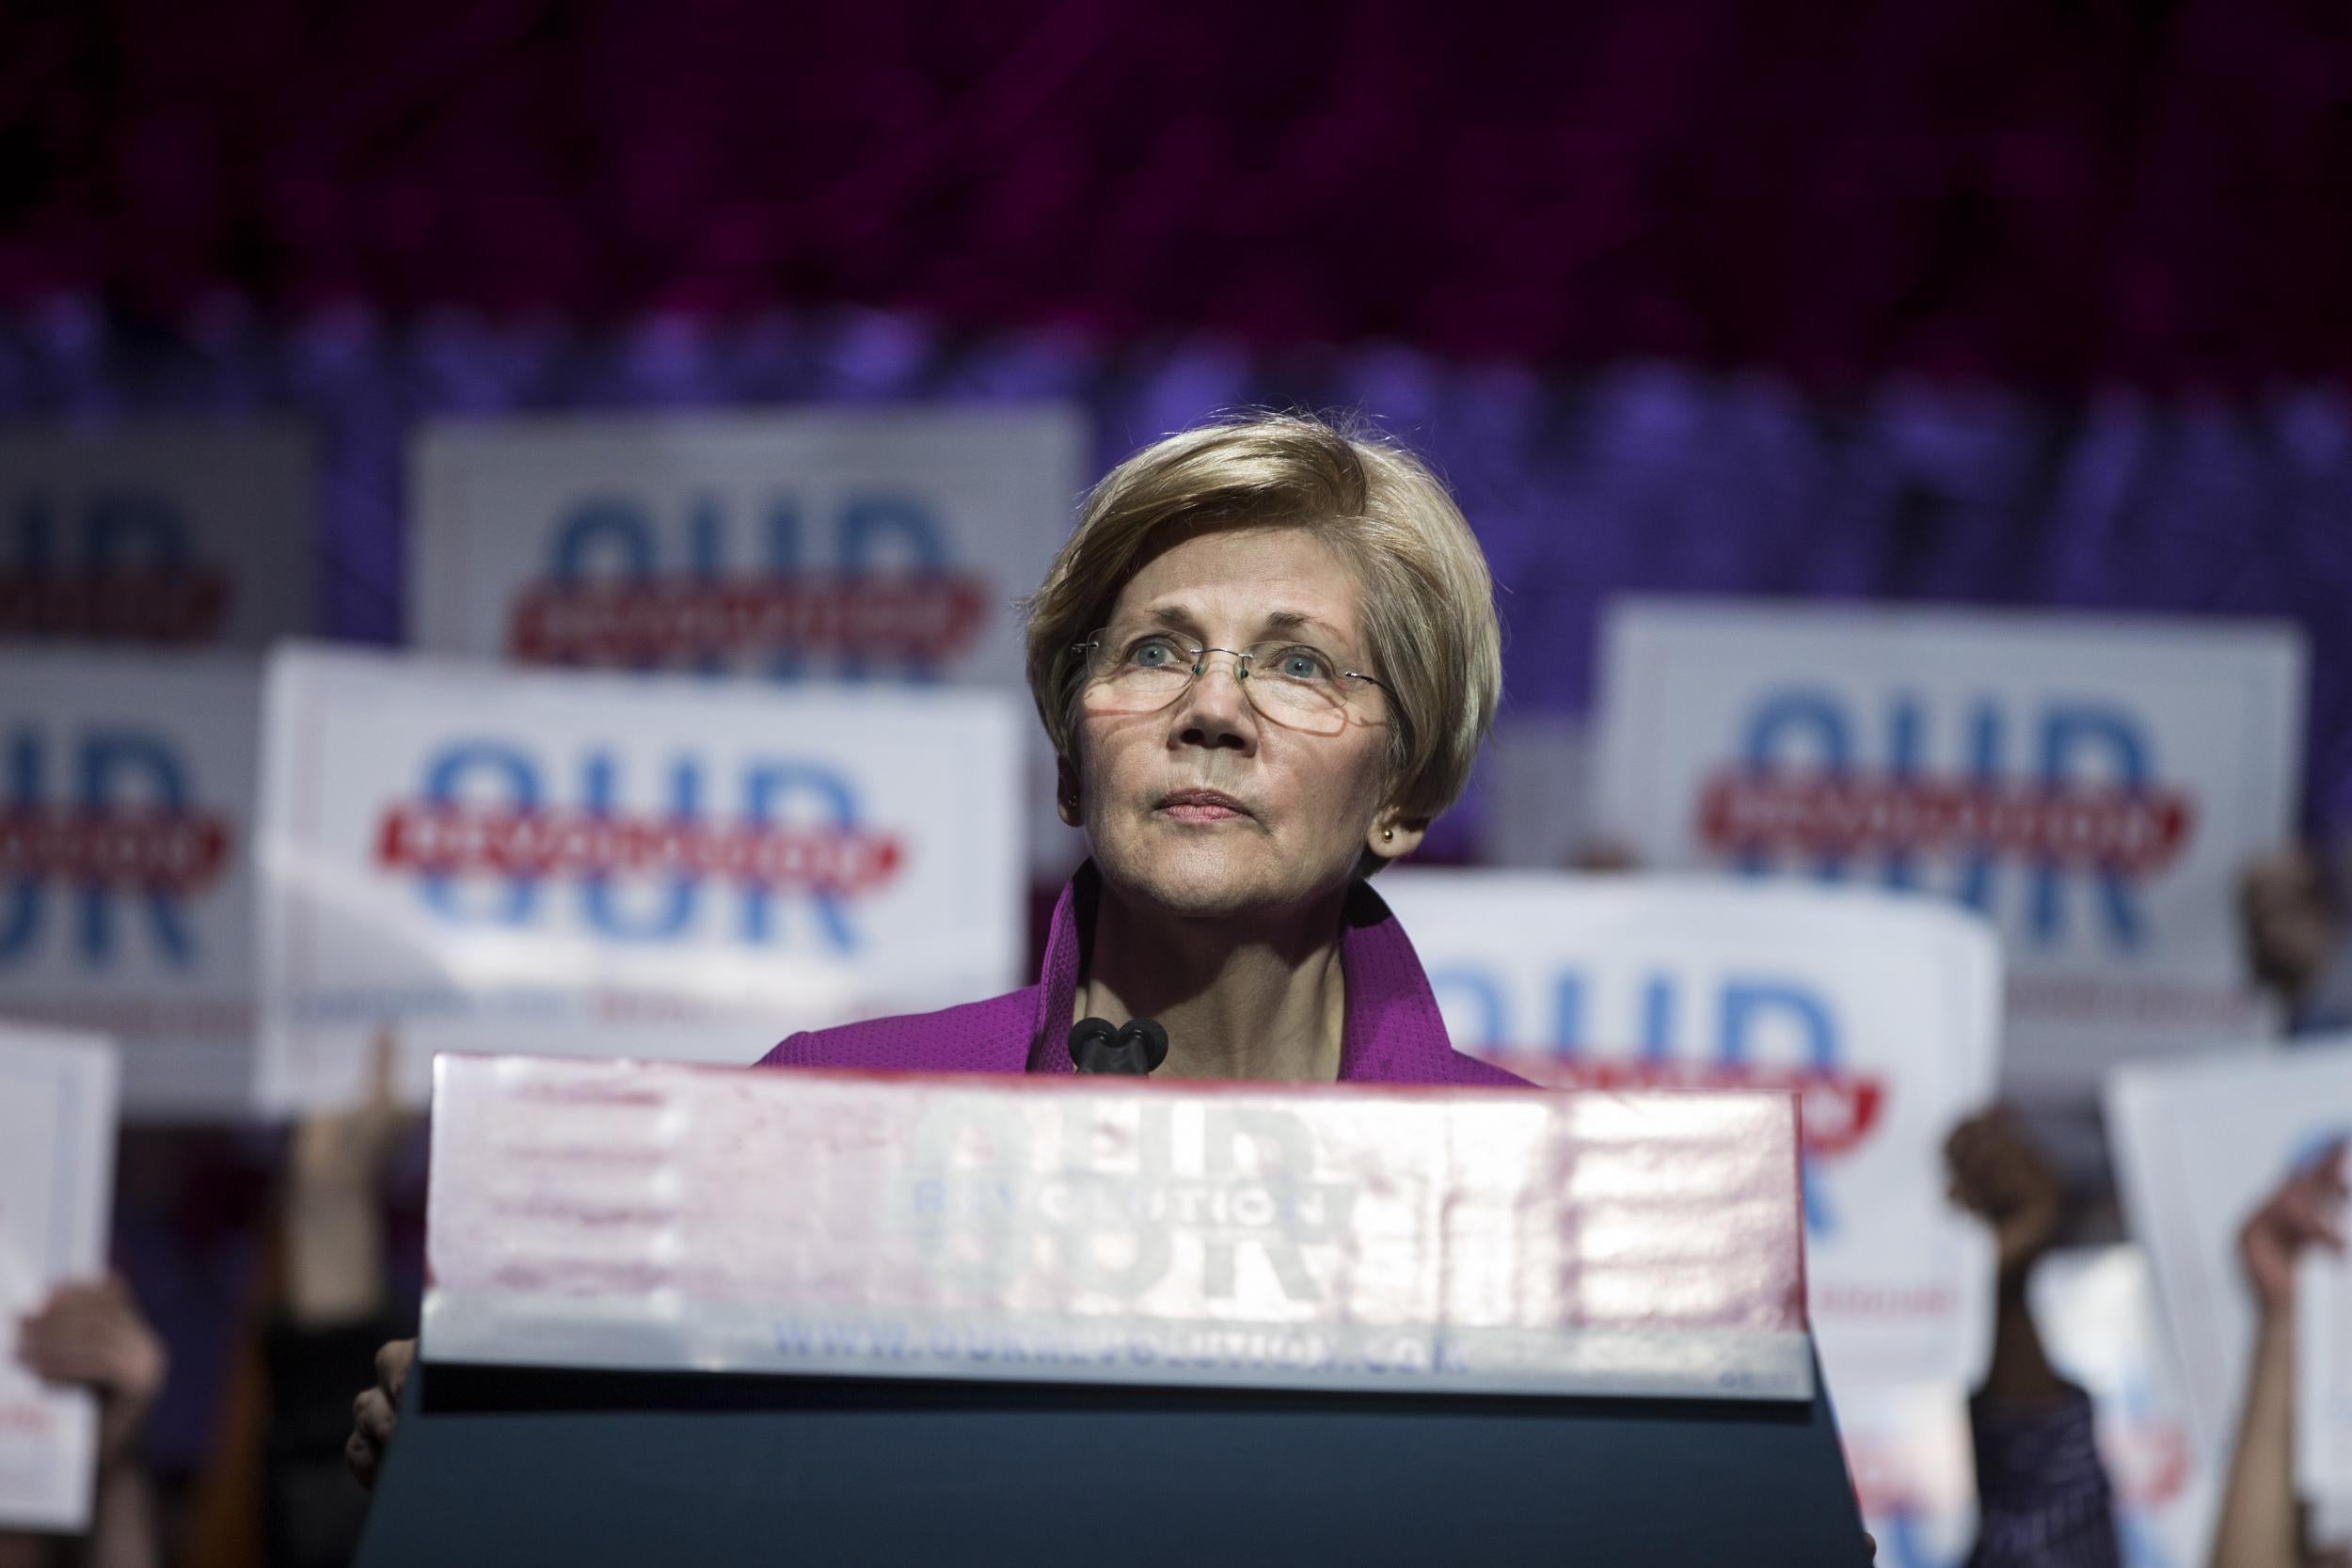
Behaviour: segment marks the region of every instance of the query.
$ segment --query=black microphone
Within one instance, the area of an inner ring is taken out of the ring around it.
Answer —
[[[1168,1032],[1154,1020],[1137,1017],[1118,1032],[1116,1043],[1119,1048],[1132,1052],[1141,1059],[1140,1073],[1147,1075],[1155,1070],[1166,1059],[1169,1047]]]
[[[1134,1020],[1121,1029],[1096,1016],[1081,1019],[1071,1030],[1068,1045],[1075,1071],[1084,1074],[1146,1076],[1163,1063],[1169,1047],[1165,1028],[1150,1018]]]
[[[1105,1058],[1113,1052],[1118,1032],[1114,1025],[1100,1017],[1087,1017],[1073,1025],[1068,1037],[1068,1049],[1075,1069],[1078,1073],[1093,1073],[1117,1070],[1105,1065]]]

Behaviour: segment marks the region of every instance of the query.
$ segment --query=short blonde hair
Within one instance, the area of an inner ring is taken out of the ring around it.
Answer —
[[[1084,662],[1073,649],[1102,626],[1126,581],[1179,531],[1229,527],[1298,527],[1315,531],[1354,565],[1364,598],[1365,652],[1389,693],[1391,727],[1387,805],[1416,822],[1433,818],[1460,796],[1500,701],[1501,637],[1487,565],[1475,537],[1442,483],[1420,459],[1374,429],[1298,414],[1249,413],[1170,436],[1129,456],[1096,484],[1084,502],[1076,527],[1026,606],[1026,675],[1037,708],[1059,758],[1074,762]]]

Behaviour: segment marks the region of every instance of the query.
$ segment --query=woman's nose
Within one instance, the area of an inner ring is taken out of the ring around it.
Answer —
[[[1200,656],[1197,671],[1181,698],[1172,737],[1182,743],[1248,750],[1254,747],[1256,715],[1245,689],[1246,672],[1239,655],[1224,649],[1206,649]]]

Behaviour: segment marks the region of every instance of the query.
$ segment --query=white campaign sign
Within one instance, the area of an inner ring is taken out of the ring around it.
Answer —
[[[2187,1403],[2202,1451],[2211,1462],[2225,1460],[2234,1434],[2256,1313],[2236,1256],[2236,1234],[2258,1204],[2297,1167],[2352,1132],[2352,1036],[2291,1050],[2241,1053],[2223,1059],[2148,1065],[2119,1069],[2111,1078],[2105,1108],[2120,1189],[2134,1232],[2149,1254],[2184,1379]]]
[[[0,654],[0,1016],[105,1033],[123,1047],[123,1102],[132,1116],[200,1117],[238,1112],[249,1105],[254,1022],[252,841],[259,765],[260,663],[233,655],[164,657],[114,650],[21,650]]]
[[[1877,882],[1935,891],[1987,912],[2004,936],[2010,974],[2005,1087],[2026,1097],[2088,1103],[2107,1066],[2127,1057],[2200,1049],[2261,1033],[2270,1022],[2249,985],[2235,923],[2234,883],[2246,860],[2288,839],[2299,766],[2304,656],[2298,635],[2287,626],[1636,600],[1614,608],[1605,628],[1600,827],[1654,866]]]
[[[96,1399],[85,1389],[58,1389],[41,1382],[20,1364],[16,1353],[17,1322],[39,1308],[56,1284],[92,1279],[103,1273],[115,1139],[116,1060],[109,1043],[95,1037],[0,1024],[0,1528],[71,1532],[87,1528],[92,1499],[97,1420]]]
[[[1481,808],[1478,861],[1494,866],[1552,870],[1579,868],[1599,848],[1593,835],[1594,802],[1591,789],[1592,731],[1579,719],[1544,715],[1516,717],[1498,723],[1480,762]]]
[[[2338,1547],[2352,1542],[2352,1259],[2312,1249],[2298,1261],[2296,1330],[2296,1455],[2297,1491],[2325,1520],[2322,1543]]]
[[[1772,1086],[1802,1093],[1806,1152],[1807,1271],[1812,1319],[1831,1387],[1974,1377],[1986,1351],[1991,1258],[1980,1229],[1947,1205],[1941,1146],[1951,1126],[1989,1100],[1995,1070],[1998,948],[1982,921],[1935,901],[1851,889],[1739,885],[1715,879],[1400,870],[1377,881],[1421,954],[1455,1046],[1544,1081],[1614,1087],[1641,1084]]]
[[[1978,1508],[1966,1386],[1954,1380],[1907,1386],[1892,1384],[1842,1388],[1836,1393],[1834,1408],[1838,1435],[1867,1530],[1878,1544],[1872,1568],[1962,1568],[1977,1532]]]
[[[297,425],[258,421],[218,425],[181,424],[21,430],[0,436],[0,512],[8,553],[0,556],[0,638],[63,638],[261,650],[271,640],[311,630],[315,482],[309,439]]]
[[[2211,1525],[2219,1500],[2219,1473],[2197,1452],[2170,1345],[2164,1334],[2153,1275],[2144,1250],[2133,1243],[2054,1251],[2037,1262],[2029,1283],[2029,1307],[2050,1359],[2060,1374],[2086,1390],[2093,1403],[2099,1450],[2111,1486],[2122,1568],[2199,1568],[2208,1560]]]
[[[1023,639],[1014,601],[1035,591],[1071,527],[1075,500],[1088,479],[1086,423],[1075,407],[837,409],[681,416],[548,416],[427,426],[412,462],[411,641],[427,650],[555,664],[993,687],[1025,696]],[[1033,876],[1059,880],[1083,851],[1074,834],[1054,828],[1052,757],[1040,738],[1026,747]]]
[[[403,1041],[405,1090],[421,1100],[431,1051],[472,1049],[751,1062],[790,1030],[975,999],[1018,985],[1024,938],[1016,791],[1021,715],[1001,693],[877,689],[856,693],[493,668],[484,664],[294,649],[274,657],[268,673],[262,845],[262,1101],[272,1108],[320,1104],[358,1094],[369,1038],[388,1027]]]

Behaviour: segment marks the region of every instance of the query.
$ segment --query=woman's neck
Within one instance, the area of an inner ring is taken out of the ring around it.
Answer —
[[[1137,909],[1104,885],[1097,908],[1088,973],[1078,988],[1073,1019],[1097,1016],[1120,1025],[1137,1016],[1156,1019],[1168,1033],[1170,1051],[1158,1077],[1329,1082],[1338,1077],[1344,1031],[1345,993],[1339,942],[1343,893],[1308,911],[1255,927],[1230,922],[1177,919]]]

